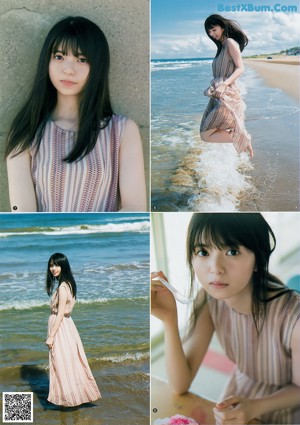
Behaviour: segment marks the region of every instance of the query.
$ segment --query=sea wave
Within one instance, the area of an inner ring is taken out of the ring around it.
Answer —
[[[146,360],[149,358],[149,352],[147,351],[145,352],[136,352],[132,353],[128,352],[123,354],[114,355],[106,356],[98,358],[95,358],[96,361],[112,363],[116,363],[133,362],[137,361]],[[91,359],[92,363],[93,359]]]
[[[27,300],[23,301],[13,301],[9,304],[7,303],[0,305],[0,311],[19,310],[28,310],[40,308],[45,306],[49,307],[49,302],[42,301],[36,300]],[[144,301],[148,300],[148,296],[142,296],[138,297],[116,298],[109,298],[105,297],[89,299],[81,299],[76,301],[76,305],[82,305],[105,304],[109,304],[132,301],[135,302]]]
[[[211,64],[212,60],[213,59],[179,59],[177,60],[165,60],[157,61],[159,60],[153,61],[151,63],[151,72],[162,71],[167,71],[180,70],[193,67],[194,66],[200,66],[204,65]]]
[[[91,225],[85,224],[73,226],[69,226],[55,227],[51,226],[47,227],[34,227],[26,228],[14,229],[9,232],[6,231],[0,232],[0,237],[6,237],[15,236],[36,234],[51,235],[66,235],[81,234],[104,233],[119,233],[132,232],[145,233],[149,232],[150,224],[148,220],[144,220],[144,221],[120,223],[109,223],[102,225]]]
[[[202,141],[198,148],[192,148],[178,168],[172,180],[173,185],[179,190],[180,189],[189,195],[188,200],[188,206],[190,211],[226,211],[230,212],[239,210],[239,205],[242,198],[250,193],[255,192],[255,189],[246,173],[253,168],[246,152],[238,155],[231,144],[204,144]]]
[[[0,373],[1,381],[5,381],[14,378],[18,378],[21,376],[26,377],[26,375],[30,374],[31,378],[38,377],[43,374],[49,370],[49,364],[42,361],[40,363],[32,364],[26,364],[9,366],[5,366],[0,368]],[[98,364],[103,366],[103,364],[112,364],[133,363],[139,361],[143,361],[148,360],[150,356],[149,351],[143,352],[135,352],[131,353],[129,352],[122,354],[105,356],[101,357],[92,357],[88,358],[89,363],[92,368],[96,368]],[[149,374],[144,373],[145,377]]]
[[[118,264],[110,266],[89,267],[83,269],[83,273],[91,273],[89,272],[96,273],[102,273],[118,271],[129,271],[144,270],[148,270],[149,268],[149,263],[139,263],[135,262],[130,264],[126,263],[122,264]]]

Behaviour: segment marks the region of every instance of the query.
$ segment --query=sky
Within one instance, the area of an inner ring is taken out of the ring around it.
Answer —
[[[151,43],[152,59],[215,57],[216,46],[207,36],[204,29],[204,21],[210,15],[216,13],[237,21],[249,39],[249,43],[243,52],[244,56],[266,53],[274,53],[300,45],[300,11],[299,0],[187,0],[151,0]],[[249,10],[256,7],[260,9],[256,11]],[[298,12],[291,11],[287,8],[292,8]],[[273,9],[273,11],[266,11],[266,9]]]

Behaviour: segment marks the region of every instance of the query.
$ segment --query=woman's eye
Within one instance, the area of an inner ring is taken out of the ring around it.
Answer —
[[[201,256],[199,257],[207,256],[208,254],[208,252],[207,251],[203,249],[198,249],[200,250],[196,250],[196,255]]]
[[[83,57],[81,58],[80,58],[77,60],[81,63],[87,63],[87,59]]]
[[[239,254],[239,251],[236,249],[233,248],[227,251],[227,255],[231,256],[235,256]]]
[[[59,54],[55,54],[54,56],[53,54],[53,58],[56,60],[62,60],[63,58],[63,56]]]

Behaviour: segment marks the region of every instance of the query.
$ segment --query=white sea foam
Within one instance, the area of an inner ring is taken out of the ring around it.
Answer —
[[[155,61],[151,62],[151,72],[162,71],[169,71],[180,70],[197,66],[197,67],[200,66],[209,64],[213,61],[209,59],[200,60],[190,59],[192,60],[185,59],[184,60],[180,60],[160,61]]]
[[[49,301],[47,302],[40,300],[32,300],[16,301],[12,300],[14,301],[7,302],[0,305],[0,311],[13,310],[26,310],[34,308],[44,307],[45,306],[49,307]],[[145,296],[141,296],[141,297],[111,298],[102,297],[98,298],[88,299],[84,299],[84,298],[77,300],[76,304],[90,304],[88,305],[97,304],[105,304],[109,303],[126,301],[131,301],[148,300],[149,297]]]
[[[153,67],[151,70],[152,72],[157,71],[172,71],[176,70],[189,68],[192,67],[192,63],[179,63],[177,64],[172,64],[169,66],[161,66]]]
[[[0,233],[0,237],[5,237],[17,235],[30,235],[35,234],[52,235],[63,235],[81,234],[104,233],[117,233],[132,232],[145,233],[149,232],[150,225],[149,221],[139,221],[141,222],[125,223],[108,223],[104,225],[86,225],[84,224],[75,226],[59,227],[50,227],[46,230],[38,227],[30,232],[12,232],[10,233],[6,232]]]
[[[46,302],[38,300],[27,300],[23,301],[12,301],[9,303],[7,303],[0,305],[0,311],[11,310],[11,309],[20,310],[24,310],[29,309],[46,306],[49,306],[49,302]]]
[[[201,154],[196,165],[196,170],[198,182],[198,191],[189,198],[188,202],[189,206],[192,211],[238,211],[241,196],[247,192],[254,190],[245,172],[252,168],[248,155],[245,152],[238,156],[231,144],[205,144]]]
[[[97,358],[96,360],[104,361],[114,363],[122,363],[128,361],[137,361],[141,360],[146,359],[149,357],[149,353],[145,352],[144,353],[140,352],[135,352],[137,353],[127,353],[120,355],[115,355],[99,358],[101,359]]]

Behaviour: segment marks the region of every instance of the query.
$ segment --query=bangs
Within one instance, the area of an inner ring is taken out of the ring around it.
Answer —
[[[207,213],[199,214],[195,213],[192,218],[188,229],[187,240],[187,259],[189,262],[192,257],[196,247],[204,246],[210,249],[216,248],[219,249],[226,247],[238,248],[239,246],[243,246],[251,251],[256,252],[257,237],[255,235],[255,227],[258,227],[256,217],[252,217],[248,214],[238,213]]]
[[[224,23],[222,22],[217,18],[213,17],[209,17],[205,22],[205,29],[208,30],[216,26],[219,26],[224,27]]]
[[[243,244],[239,237],[227,227],[228,228],[224,228],[224,226],[208,223],[204,228],[198,228],[195,233],[193,241],[193,250],[198,246],[204,246],[210,249],[216,248],[221,249],[226,246],[233,247],[237,247]]]
[[[81,55],[85,56],[89,60],[87,49],[85,45],[86,43],[82,40],[80,36],[74,32],[74,28],[70,27],[70,31],[64,33],[57,37],[53,44],[52,49],[52,54],[58,51],[61,51],[63,55],[67,55],[70,51],[75,57],[79,57]]]
[[[50,267],[54,265],[56,266],[60,266],[59,261],[60,260],[50,259],[49,264]]]
[[[208,29],[212,29],[213,27],[221,25],[216,21],[212,20],[209,20],[211,21],[205,23],[205,27],[208,31]]]

